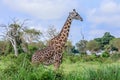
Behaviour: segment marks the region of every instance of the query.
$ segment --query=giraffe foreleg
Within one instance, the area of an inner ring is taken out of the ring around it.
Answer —
[[[54,57],[54,61],[55,59],[54,64],[55,70],[57,70],[59,68],[62,61],[62,53],[58,53],[60,54],[56,54]]]

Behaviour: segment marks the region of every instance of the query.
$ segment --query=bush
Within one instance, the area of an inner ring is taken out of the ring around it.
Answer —
[[[105,52],[102,53],[101,57],[107,58],[111,56],[110,55],[109,53],[105,51]]]
[[[32,53],[33,54],[37,49],[38,51],[38,47],[30,45],[29,44],[28,48],[31,54]]]
[[[21,53],[17,58],[15,57],[14,59],[13,55],[9,55],[5,57],[7,58],[1,58],[5,60],[5,61],[10,60],[13,62],[9,64],[8,67],[7,67],[3,70],[0,71],[0,80],[63,80],[63,71],[60,70],[56,71],[56,72],[51,69],[46,68],[42,65],[37,66],[33,65],[31,65],[31,63],[29,59],[29,55],[27,54],[25,54]]]
[[[75,68],[74,70],[69,72],[69,73],[64,72],[64,67],[63,67],[56,71],[50,68],[52,67],[47,68],[42,65],[37,66],[31,65],[30,56],[27,54],[21,53],[18,57],[14,57],[14,54],[8,54],[10,55],[0,57],[3,61],[7,62],[8,61],[9,63],[6,68],[1,70],[0,73],[0,80],[119,80],[120,78],[120,65],[116,64],[118,65],[109,64],[111,65],[105,64],[104,63],[99,65],[98,66],[99,62],[98,64],[97,62],[97,66],[95,61],[101,62],[106,62],[104,61],[108,58],[101,57],[97,57],[97,56],[93,54],[94,55],[86,55],[82,56],[78,55],[72,55],[66,56],[62,59],[70,61],[70,63],[64,62],[67,63],[67,70],[71,68],[68,68],[69,64],[72,69]],[[112,58],[116,58],[118,56],[119,58],[120,54],[118,52],[116,55],[114,54],[109,57]],[[94,61],[91,65],[88,61]],[[76,66],[71,66],[71,62],[74,65],[78,65]],[[81,65],[80,61],[84,61],[84,65],[83,62]],[[94,62],[95,64],[95,65],[93,64]],[[87,65],[86,63],[87,62]]]
[[[114,61],[120,60],[120,53],[115,53],[111,54],[110,58]]]

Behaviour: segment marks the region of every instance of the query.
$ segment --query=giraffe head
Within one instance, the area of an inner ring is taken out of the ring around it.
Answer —
[[[69,15],[71,19],[75,19],[78,20],[83,21],[83,18],[78,14],[79,13],[75,11],[77,10],[73,9],[73,11],[69,13]]]

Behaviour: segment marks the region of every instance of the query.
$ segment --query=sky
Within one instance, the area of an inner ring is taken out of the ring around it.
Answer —
[[[7,24],[11,22],[11,19],[16,18],[22,21],[22,20],[29,19],[28,27],[30,28],[34,28],[43,32],[45,32],[48,28],[49,26],[54,25],[57,30],[60,31],[62,28],[70,12],[74,9],[80,14],[83,19],[83,22],[75,20],[73,20],[70,31],[70,34],[68,38],[69,39],[75,44],[76,43],[82,39],[81,32],[84,34],[84,39],[89,40],[91,40],[95,38],[101,37],[103,36],[105,32],[109,32],[116,37],[120,37],[120,0],[0,0],[0,24]]]

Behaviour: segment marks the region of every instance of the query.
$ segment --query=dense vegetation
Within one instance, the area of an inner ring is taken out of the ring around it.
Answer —
[[[26,28],[23,24],[20,24],[15,21],[15,22],[7,26],[4,26],[6,30],[5,34],[3,35],[3,39],[1,39],[0,44],[0,80],[119,80],[120,78],[120,63],[119,65],[120,59],[120,38],[116,38],[108,32],[107,32],[100,38],[96,38],[92,40],[89,41],[85,40],[81,40],[75,45],[74,46],[70,40],[67,41],[61,66],[60,66],[59,70],[55,71],[54,72],[53,65],[47,66],[47,67],[43,65],[38,65],[38,66],[31,64],[31,57],[32,55],[36,50],[44,48],[47,44],[51,38],[58,34],[57,30],[52,26],[50,27],[46,33],[49,33],[45,36],[48,36],[48,39],[44,41],[41,40],[41,37],[45,37],[44,36],[41,31],[33,29]],[[88,55],[87,50],[89,50],[90,51],[90,55]],[[99,55],[97,54],[100,53]]]
[[[43,65],[36,66],[31,64],[30,59],[30,55],[25,54],[21,54],[17,57],[16,57],[12,54],[10,54],[6,56],[1,56],[0,59],[1,59],[0,64],[0,79],[3,80],[119,80],[120,78],[120,63],[119,65],[120,60],[120,58],[119,60],[120,54],[118,53],[112,55],[108,58],[100,56],[101,57],[97,57],[94,55],[87,55],[82,56],[74,55],[64,55],[63,61],[61,66],[59,70],[58,71],[54,71],[52,65],[47,67]]]

